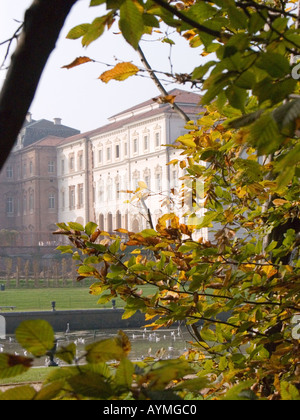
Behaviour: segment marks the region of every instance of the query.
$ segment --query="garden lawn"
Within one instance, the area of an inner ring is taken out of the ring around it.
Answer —
[[[0,292],[0,306],[16,306],[15,311],[45,311],[52,310],[51,302],[56,301],[56,310],[96,309],[107,308],[112,308],[112,302],[102,305],[98,305],[97,302],[101,296],[93,296],[89,294],[89,287],[86,288],[60,288],[38,289],[8,289]],[[117,308],[124,307],[125,303],[120,299],[116,299]],[[151,288],[146,286],[146,294],[151,294]],[[154,287],[153,292],[154,294],[155,292]]]

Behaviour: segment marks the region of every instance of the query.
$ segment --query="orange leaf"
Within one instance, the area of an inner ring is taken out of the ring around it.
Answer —
[[[99,78],[102,82],[107,83],[112,80],[123,81],[132,76],[136,75],[139,71],[138,67],[137,67],[131,63],[127,62],[123,62],[118,64],[112,69],[103,73]]]
[[[157,98],[154,98],[153,101],[158,103],[160,104],[164,104],[168,103],[173,104],[175,103],[176,95],[169,95],[165,96],[161,96]]]
[[[75,59],[71,64],[63,66],[62,68],[71,69],[80,65],[90,62],[96,62],[88,57],[79,57]]]
[[[277,207],[284,205],[288,203],[289,202],[283,199],[276,199],[274,200],[273,201],[274,205]]]

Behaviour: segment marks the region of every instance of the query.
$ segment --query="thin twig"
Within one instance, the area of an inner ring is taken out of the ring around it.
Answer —
[[[137,51],[143,64],[144,64],[151,78],[163,96],[168,96],[168,93],[159,80],[152,68],[145,56],[143,51],[140,46],[139,46]],[[185,122],[189,122],[191,120],[190,119],[186,113],[175,103],[171,104],[170,105],[173,109]]]

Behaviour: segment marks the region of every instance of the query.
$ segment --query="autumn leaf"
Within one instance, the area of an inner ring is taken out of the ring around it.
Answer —
[[[138,67],[137,67],[131,63],[127,62],[122,62],[124,63],[119,63],[112,69],[103,73],[99,78],[102,82],[107,83],[112,80],[123,81],[132,76],[136,75],[139,71]]]
[[[273,204],[277,207],[279,207],[283,205],[288,204],[288,201],[287,201],[283,199],[275,199],[274,201],[273,199]]]
[[[168,103],[173,104],[175,103],[176,95],[168,95],[164,96],[161,96],[157,98],[154,98],[153,101],[158,103],[160,104],[164,104]]]
[[[96,62],[88,57],[77,57],[73,62],[68,65],[63,66],[62,68],[68,69],[68,70],[81,65],[90,62]]]

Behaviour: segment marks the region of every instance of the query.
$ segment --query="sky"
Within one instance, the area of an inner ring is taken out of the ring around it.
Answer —
[[[99,76],[109,68],[104,65],[96,63],[89,63],[70,70],[62,69],[62,66],[69,64],[78,56],[87,56],[102,63],[117,64],[116,60],[132,62],[141,67],[139,56],[129,44],[117,33],[119,29],[116,25],[102,37],[87,48],[83,48],[80,40],[75,41],[66,39],[69,30],[80,23],[91,23],[96,17],[101,16],[105,13],[104,6],[89,8],[90,0],[79,0],[72,10],[65,24],[55,50],[52,54],[43,75],[36,95],[30,110],[36,120],[44,118],[51,120],[58,117],[62,119],[64,124],[85,132],[102,126],[108,123],[109,117],[160,94],[153,82],[149,78],[133,77],[124,82],[111,81],[107,85],[98,80]],[[20,24],[16,21],[23,21],[25,11],[31,4],[33,0],[0,0],[0,43],[10,38]],[[187,73],[202,64],[201,49],[191,49],[186,41],[174,33],[172,37],[176,44],[172,49],[172,63],[176,72]],[[151,42],[149,37],[140,43],[148,60],[154,69],[170,72],[169,45],[158,42]],[[0,61],[2,62],[8,45],[0,46]],[[189,90],[190,86],[178,86],[167,84],[165,89],[170,90],[176,87]],[[5,70],[0,70],[0,87],[5,77]]]

